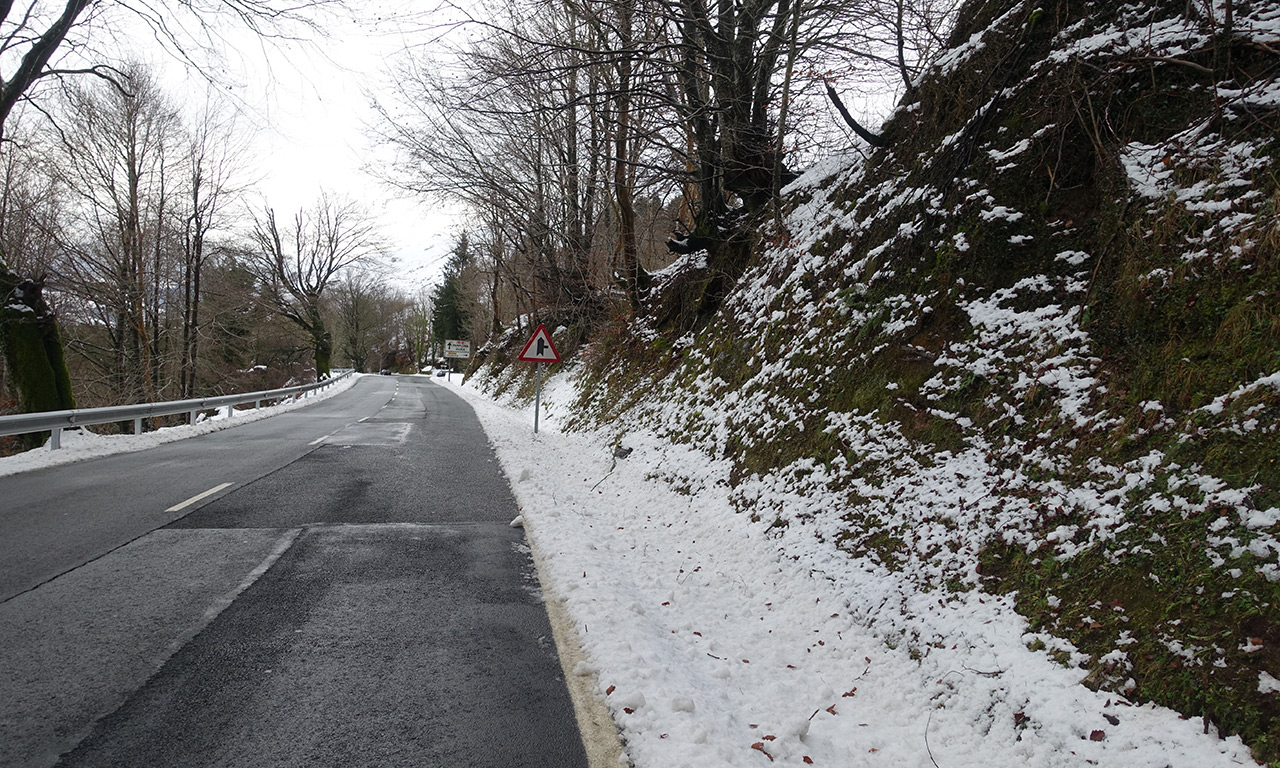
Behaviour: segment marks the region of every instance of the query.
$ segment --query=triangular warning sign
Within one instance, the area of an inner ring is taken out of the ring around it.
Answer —
[[[518,359],[527,362],[542,362],[559,363],[561,359],[552,342],[550,334],[544,325],[540,325],[522,351]]]

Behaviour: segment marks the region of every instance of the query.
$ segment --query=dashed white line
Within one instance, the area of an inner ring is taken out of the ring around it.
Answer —
[[[313,446],[327,439],[331,435],[326,435],[312,441],[307,445]]]
[[[209,489],[186,500],[165,510],[167,512],[177,512],[229,487],[235,483],[227,482]]]

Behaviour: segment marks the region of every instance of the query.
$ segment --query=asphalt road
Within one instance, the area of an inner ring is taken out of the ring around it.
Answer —
[[[27,768],[54,766],[585,766],[586,761],[522,532],[507,525],[518,510],[470,408],[446,390],[422,378],[365,377],[346,393],[288,414],[141,452],[0,479],[0,765]],[[225,482],[231,485],[179,511],[164,511]]]

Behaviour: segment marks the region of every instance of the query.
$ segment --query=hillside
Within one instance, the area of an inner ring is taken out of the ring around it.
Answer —
[[[767,527],[781,553],[804,564],[836,551],[857,569],[892,575],[910,594],[848,597],[855,614],[887,644],[908,646],[916,659],[950,646],[951,637],[918,633],[903,617],[920,595],[957,605],[986,594],[1008,596],[1028,622],[1027,647],[1075,671],[1084,685],[1203,718],[1222,735],[1239,734],[1261,761],[1280,766],[1280,396],[1280,79],[1280,10],[1270,3],[1052,2],[969,2],[947,52],[883,126],[886,148],[823,161],[790,187],[784,223],[762,223],[752,259],[714,315],[693,318],[654,311],[660,322],[557,330],[556,343],[577,353],[561,372],[577,388],[573,424],[627,436],[643,432],[728,464],[726,493],[738,513]],[[706,261],[694,253],[658,276],[650,307],[668,306],[705,277]],[[510,364],[514,351],[475,373],[486,386],[531,394],[526,369]],[[696,499],[702,482],[667,464],[663,481]]]

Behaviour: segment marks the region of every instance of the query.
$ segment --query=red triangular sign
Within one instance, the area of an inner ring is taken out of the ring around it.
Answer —
[[[544,325],[539,325],[532,337],[522,351],[518,359],[527,362],[539,362],[560,363],[561,359],[552,342],[550,334]]]

